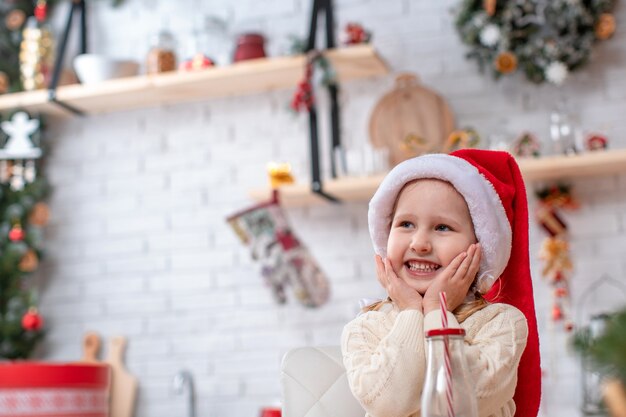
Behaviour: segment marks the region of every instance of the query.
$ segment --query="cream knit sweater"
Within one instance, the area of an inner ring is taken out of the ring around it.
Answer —
[[[367,412],[366,417],[420,417],[420,398],[426,370],[426,350],[425,331],[441,327],[441,313],[437,310],[426,315],[416,310],[399,311],[395,306],[387,305],[380,311],[372,311],[361,315],[346,325],[342,335],[341,346],[349,384],[353,393]],[[515,409],[513,398],[517,381],[517,368],[526,343],[528,331],[526,319],[518,309],[506,304],[491,304],[473,314],[460,325],[454,316],[448,312],[449,327],[463,327],[466,332],[464,349],[477,395],[479,416],[509,417],[514,415]]]

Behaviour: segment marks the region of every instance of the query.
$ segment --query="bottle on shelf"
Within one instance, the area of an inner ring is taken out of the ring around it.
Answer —
[[[569,109],[567,102],[564,98],[561,98],[552,110],[550,114],[550,125],[551,153],[554,155],[575,155],[583,150],[582,138],[574,116]]]

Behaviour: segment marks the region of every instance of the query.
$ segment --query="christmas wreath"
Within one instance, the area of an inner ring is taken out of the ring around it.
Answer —
[[[566,79],[569,73],[582,67],[589,61],[593,45],[597,42],[610,38],[615,31],[615,17],[611,14],[616,0],[462,0],[456,19],[456,27],[463,42],[471,48],[466,57],[477,61],[482,72],[489,67],[497,80],[502,76],[512,74],[518,70],[523,71],[527,79],[535,83],[540,84],[546,81],[559,85]]]

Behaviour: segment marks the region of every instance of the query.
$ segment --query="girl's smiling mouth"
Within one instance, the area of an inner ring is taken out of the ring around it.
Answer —
[[[426,261],[414,260],[409,260],[404,264],[411,274],[418,275],[426,275],[431,274],[435,272],[442,267],[441,265],[434,263]]]

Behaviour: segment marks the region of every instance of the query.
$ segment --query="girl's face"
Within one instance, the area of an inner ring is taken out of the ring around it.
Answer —
[[[477,242],[467,204],[464,199],[450,183],[434,179],[420,179],[404,187],[398,198],[395,211],[393,215],[387,249],[387,255],[397,275],[411,287],[423,295],[436,277],[457,255],[468,249],[469,245]]]

